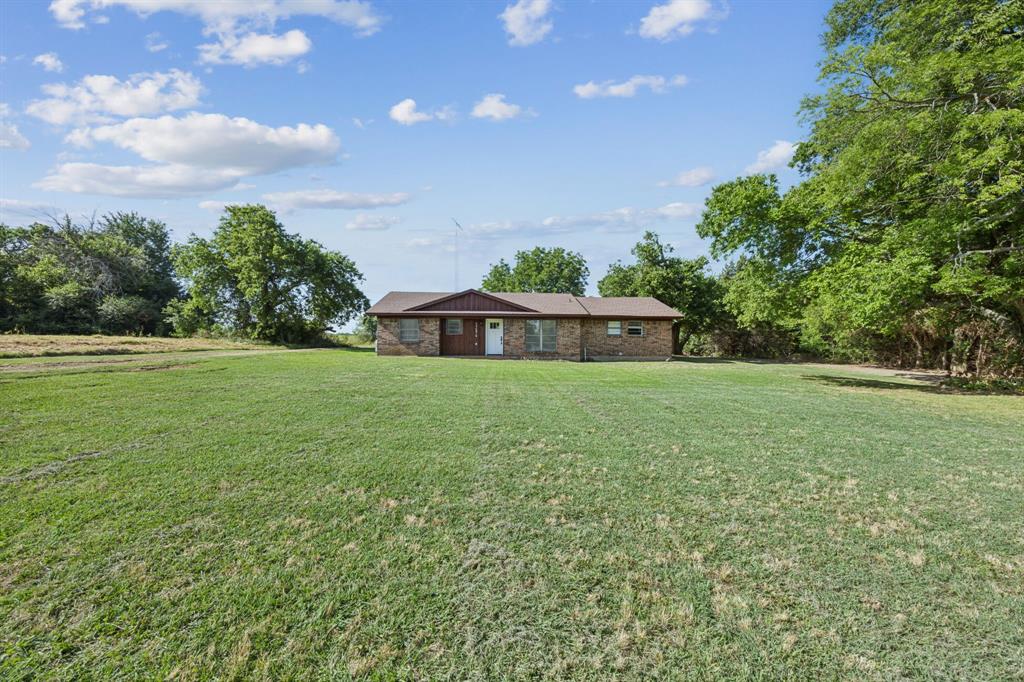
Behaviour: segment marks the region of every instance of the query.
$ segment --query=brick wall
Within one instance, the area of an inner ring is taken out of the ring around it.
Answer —
[[[399,318],[393,317],[378,317],[377,348],[377,355],[408,355],[435,356],[439,355],[440,343],[440,320],[436,318],[418,318],[420,333],[420,341],[415,343],[401,342],[399,335]]]
[[[607,335],[607,320],[585,319],[582,323],[582,341],[588,358],[640,357],[651,358],[664,358],[673,355],[672,320],[644,320],[644,335],[640,337],[627,336],[627,320],[621,320],[622,335],[618,337]]]
[[[633,358],[664,358],[672,355],[672,322],[668,320],[644,320],[644,337],[631,337],[626,334],[627,320],[622,320],[622,337],[607,337],[607,320],[563,318],[556,320],[556,350],[552,352],[526,352],[525,347],[525,318],[504,318],[504,356],[514,358],[580,360],[585,346],[587,357],[592,359]],[[399,340],[399,317],[380,317],[378,322],[377,351],[378,355],[405,355],[438,356],[440,349],[440,320],[436,318],[419,318],[420,341],[416,343],[404,343]]]
[[[537,359],[581,360],[580,341],[580,319],[568,318],[556,319],[556,350],[552,352],[526,352],[525,347],[525,318],[504,318],[504,356],[509,357]]]

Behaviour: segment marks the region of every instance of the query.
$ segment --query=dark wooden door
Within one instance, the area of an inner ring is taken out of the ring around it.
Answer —
[[[440,351],[441,355],[483,355],[485,349],[483,319],[461,318],[461,332],[457,333],[459,325],[455,324],[449,325],[448,320],[443,318],[441,322],[441,346]]]

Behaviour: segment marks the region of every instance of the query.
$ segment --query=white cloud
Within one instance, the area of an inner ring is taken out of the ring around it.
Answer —
[[[450,105],[438,109],[431,112],[419,111],[415,99],[407,98],[392,106],[388,113],[390,118],[402,125],[410,126],[418,123],[432,120],[453,121],[456,116],[455,109]],[[373,121],[363,122],[358,119],[353,119],[354,123],[361,128]]]
[[[681,87],[687,84],[688,80],[685,75],[677,75],[670,78],[656,75],[635,75],[620,84],[610,80],[599,83],[592,81],[587,83],[574,86],[573,91],[580,98],[589,99],[599,97],[632,97],[636,95],[639,89],[646,87],[653,93],[663,94],[673,87]]]
[[[507,6],[498,17],[503,21],[509,44],[515,46],[528,46],[541,41],[553,28],[553,23],[546,18],[551,9],[551,0],[518,0],[515,4]]]
[[[31,145],[28,139],[21,134],[16,124],[9,120],[12,114],[11,109],[7,103],[0,103],[0,149],[9,149],[24,150],[29,149]]]
[[[682,172],[672,180],[662,181],[658,183],[658,187],[668,187],[672,186],[689,187],[695,187],[702,186],[712,181],[715,177],[714,171],[711,167],[705,166],[701,166]]]
[[[241,175],[256,175],[267,174],[294,167],[328,164],[335,159],[340,143],[333,130],[322,124],[273,128],[242,117],[230,118],[221,114],[202,114],[193,112],[179,118],[167,115],[157,118],[135,118],[116,124],[75,131],[68,140],[80,146],[88,146],[95,142],[108,142],[121,148],[133,151],[146,160],[171,164],[180,164],[208,169],[230,170]]]
[[[695,30],[697,24],[702,21],[710,21],[723,17],[726,11],[716,12],[710,0],[670,0],[663,4],[653,6],[641,22],[639,33],[642,37],[666,41],[689,35]]]
[[[52,52],[37,55],[33,60],[33,64],[42,66],[45,71],[52,72],[61,72],[63,69],[63,64],[56,53]]]
[[[26,109],[27,113],[55,125],[109,121],[111,116],[124,117],[148,115],[192,107],[199,103],[202,87],[199,79],[189,73],[174,69],[168,72],[143,73],[135,74],[123,81],[111,75],[88,75],[75,85],[49,84],[42,86],[42,90],[49,98],[32,101]]]
[[[678,220],[692,218],[698,216],[703,208],[703,204],[679,202],[672,202],[656,209],[650,210],[650,214],[642,215],[642,219],[669,220]]]
[[[154,53],[162,51],[169,47],[169,43],[165,40],[164,40],[159,32],[152,32],[146,36],[146,48],[149,52]]]
[[[385,230],[399,223],[401,219],[396,216],[378,216],[370,214],[360,213],[352,220],[347,223],[345,227],[349,230],[364,231],[380,231]]]
[[[58,209],[52,206],[45,204],[17,199],[4,198],[0,198],[0,222],[13,222],[13,216],[35,218],[46,217],[60,213]]]
[[[702,205],[694,203],[675,202],[654,208],[625,207],[608,211],[564,216],[558,215],[550,216],[538,221],[498,221],[473,224],[466,229],[473,235],[480,237],[497,237],[508,235],[566,233],[580,231],[593,228],[601,232],[630,232],[647,227],[654,223],[675,221],[689,219],[699,215]]]
[[[71,29],[84,29],[87,15],[101,9],[119,7],[129,10],[144,18],[154,13],[169,11],[196,18],[202,22],[204,35],[216,37],[216,41],[199,45],[199,62],[214,64],[236,64],[250,67],[265,64],[283,64],[310,51],[312,44],[304,32],[295,29],[279,35],[272,32],[277,21],[297,16],[320,17],[351,28],[361,37],[377,33],[384,21],[366,0],[51,0],[50,11],[61,26]],[[147,42],[151,51],[163,49],[167,44],[156,40]]]
[[[335,159],[340,143],[332,130],[323,124],[272,128],[244,118],[231,118],[218,114],[200,114],[194,112],[182,117],[134,118],[117,124],[75,130],[67,137],[70,143],[87,147],[101,141],[134,152],[154,165],[109,166],[92,163],[64,163],[37,183],[37,187],[48,190],[139,197],[173,197],[240,187],[238,181],[247,176],[268,174],[296,167],[327,164]]]
[[[360,129],[364,129],[373,123],[375,119],[363,119],[356,117],[352,118],[353,125]]]
[[[232,205],[232,202],[217,200],[205,200],[198,203],[199,208],[219,213],[223,211],[226,205]]]
[[[290,209],[369,209],[387,206],[396,206],[407,202],[412,198],[409,194],[401,192],[391,193],[362,193],[339,191],[327,189],[315,189],[267,193],[262,198],[271,203]]]
[[[403,125],[412,125],[416,123],[430,120],[433,118],[431,114],[417,111],[415,99],[407,98],[391,107],[389,114],[390,118]]]
[[[304,32],[296,28],[280,35],[251,33],[239,36],[231,34],[223,34],[218,42],[199,45],[199,61],[203,63],[244,65],[248,68],[264,64],[280,65],[309,52],[313,44]]]
[[[476,118],[488,118],[495,121],[501,121],[514,118],[531,113],[524,110],[521,106],[505,102],[505,95],[498,93],[492,93],[484,96],[481,100],[477,102],[472,110],[471,115]]]
[[[777,140],[770,148],[758,152],[757,160],[745,168],[745,172],[751,174],[768,172],[768,171],[781,169],[787,165],[794,155],[796,148],[796,144],[783,140]]]
[[[699,214],[701,204],[674,202],[657,208],[649,209],[640,209],[629,207],[603,212],[571,216],[551,216],[540,222],[543,227],[570,230],[583,227],[595,227],[610,231],[623,230],[627,231],[644,227],[653,222],[690,218]]]
[[[57,167],[55,171],[33,185],[38,188],[49,191],[59,191],[125,197],[154,198],[170,198],[225,189],[237,183],[240,175],[229,170],[212,170],[177,164],[154,166],[109,166],[92,163],[66,163]]]
[[[408,240],[405,244],[405,247],[420,250],[432,250],[450,253],[454,251],[454,246],[450,240],[446,239],[441,239],[421,237]]]
[[[50,12],[62,27],[72,29],[85,28],[84,17],[89,12],[114,7],[122,7],[144,17],[163,11],[172,11],[199,18],[208,34],[223,33],[234,33],[244,26],[273,26],[276,21],[296,16],[322,17],[355,30],[359,35],[368,36],[378,31],[384,19],[375,13],[371,4],[363,0],[249,0],[241,1],[189,0],[53,0],[50,5]]]

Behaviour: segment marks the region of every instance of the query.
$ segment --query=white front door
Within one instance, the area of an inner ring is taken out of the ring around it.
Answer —
[[[485,351],[487,355],[503,355],[503,319],[486,319]]]

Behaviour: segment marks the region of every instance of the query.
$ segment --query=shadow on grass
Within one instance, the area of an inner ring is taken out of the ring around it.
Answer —
[[[925,384],[912,384],[880,379],[862,378],[828,375],[802,375],[802,379],[813,381],[825,385],[850,388],[863,388],[887,390],[902,390],[941,395],[1000,396],[1024,397],[1024,392],[1017,388],[981,387],[966,389],[946,383],[945,377],[929,374],[922,375],[910,373],[899,373],[897,377],[914,379],[929,382]]]
[[[905,390],[936,394],[948,394],[956,392],[945,389],[937,383],[923,384],[914,384],[870,378],[860,378],[829,375],[802,375],[800,378],[825,385],[848,388],[862,388],[892,390]]]
[[[813,358],[799,357],[782,358],[760,357],[726,356],[697,356],[676,354],[672,356],[673,361],[700,364],[742,364],[765,365],[790,365],[813,364],[838,364]]]

